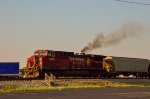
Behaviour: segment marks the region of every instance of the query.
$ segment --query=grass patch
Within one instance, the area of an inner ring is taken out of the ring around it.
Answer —
[[[16,89],[16,87],[12,85],[4,85],[6,86],[2,86],[0,91],[3,92],[9,92],[11,90],[12,91]]]
[[[122,85],[123,84],[119,85],[114,85],[100,86],[96,85],[98,86],[91,86],[93,85],[85,86],[68,86],[54,87],[48,86],[50,87],[17,87],[11,86],[9,85],[2,88],[1,89],[0,91],[3,92],[14,92],[29,91],[36,91],[51,90],[58,90],[69,89],[73,89],[88,88],[108,88],[109,87],[116,88],[120,87],[118,88],[123,88],[138,87],[150,87],[150,86],[135,85],[131,84],[126,84]]]
[[[8,87],[10,88],[4,88],[0,90],[0,92],[16,92],[29,91],[36,91],[49,90],[61,90],[63,88],[57,87],[22,87],[12,88]]]

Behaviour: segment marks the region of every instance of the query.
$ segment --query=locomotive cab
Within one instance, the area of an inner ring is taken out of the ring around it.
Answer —
[[[45,62],[43,62],[45,59],[46,58],[49,56],[49,51],[47,50],[36,50],[34,53],[34,55],[28,58],[27,61],[27,65],[26,66],[24,78],[35,78],[40,76],[44,76],[43,75],[44,66],[43,66]]]

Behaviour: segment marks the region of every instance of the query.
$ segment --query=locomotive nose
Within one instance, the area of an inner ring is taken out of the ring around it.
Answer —
[[[42,67],[42,62],[43,64],[42,59],[44,58],[40,57],[38,59],[39,66]]]
[[[39,57],[38,60],[41,61],[42,61],[42,57]]]

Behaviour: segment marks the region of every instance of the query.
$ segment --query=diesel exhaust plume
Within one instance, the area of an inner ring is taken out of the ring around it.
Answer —
[[[120,28],[115,31],[112,32],[107,35],[104,35],[104,33],[97,34],[94,40],[86,45],[81,51],[82,53],[86,53],[92,51],[92,50],[104,47],[107,47],[119,44],[119,43],[129,37],[134,37],[138,35],[138,34],[142,32],[142,26],[138,23],[136,23],[132,22],[134,23],[129,23],[123,24]]]

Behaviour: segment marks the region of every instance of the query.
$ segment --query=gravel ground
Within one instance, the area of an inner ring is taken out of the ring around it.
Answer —
[[[106,87],[115,86],[113,87],[128,85],[133,84],[131,85],[142,86],[150,86],[150,79],[58,79],[54,80],[54,85],[59,86],[102,86]]]
[[[15,88],[19,87],[26,87],[24,88],[29,87],[43,87],[47,86],[47,85],[44,80],[14,80],[10,81],[0,81],[0,88],[4,88],[2,87],[6,86],[17,87]]]

